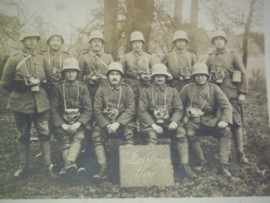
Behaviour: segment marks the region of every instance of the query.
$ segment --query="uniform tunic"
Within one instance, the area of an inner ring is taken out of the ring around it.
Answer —
[[[233,107],[233,123],[237,125],[241,125],[240,107],[239,106],[238,101],[237,101],[240,93],[245,94],[247,94],[247,75],[246,70],[236,53],[232,51],[229,51],[225,48],[220,51],[216,51],[215,53],[210,54],[206,62],[206,64],[209,68],[209,72],[214,71],[218,68],[216,67],[222,67],[224,71],[225,75],[225,76],[222,83],[220,84],[216,83],[221,89],[230,101]],[[232,81],[232,77],[234,69],[235,70],[241,71],[241,81],[240,83]]]
[[[101,51],[95,54],[91,51],[90,52],[81,56],[79,60],[79,66],[81,71],[78,76],[78,80],[85,83],[88,88],[93,103],[95,95],[95,94],[99,86],[109,83],[107,79],[101,79],[98,83],[92,84],[89,83],[90,81],[88,77],[86,76],[90,76],[94,72],[102,73],[101,74],[105,76],[109,68],[104,65],[105,64],[108,66],[112,61],[113,63],[113,59],[111,55]]]
[[[121,59],[120,63],[122,64],[126,78],[126,83],[131,86],[135,96],[136,103],[138,103],[140,92],[142,88],[150,84],[150,82],[146,82],[140,79],[140,73],[145,72],[147,71],[151,73],[152,68],[156,63],[156,62],[155,58],[151,55],[143,51],[138,52],[132,51],[129,53],[124,55]]]
[[[46,111],[50,109],[49,102],[46,92],[42,86],[38,87],[41,89],[37,92],[31,92],[31,88],[26,88],[26,91],[20,92],[14,90],[14,80],[19,81],[21,86],[25,85],[24,80],[24,76],[34,73],[39,72],[39,78],[41,82],[47,79],[52,77],[48,62],[42,54],[34,54],[29,58],[16,70],[16,66],[28,55],[22,52],[20,52],[8,58],[4,70],[2,78],[2,86],[11,93],[9,98],[8,105],[8,109],[26,114],[32,114],[41,113]]]
[[[50,99],[51,111],[50,109],[52,121],[55,127],[59,127],[66,122],[63,118],[64,108],[63,83],[65,83],[65,92],[67,109],[72,108],[72,109],[76,108],[80,109],[80,116],[77,121],[82,123],[85,126],[91,118],[93,113],[92,110],[92,105],[88,90],[85,84],[76,80],[71,83],[70,83],[66,81],[62,81],[56,84],[54,90],[53,88],[52,94]],[[78,88],[79,90],[79,95],[78,106],[76,107]]]
[[[191,79],[180,80],[181,73],[183,69],[192,68],[196,63],[197,62],[195,54],[191,53],[186,50],[181,51],[175,48],[174,50],[171,50],[166,53],[160,61],[168,67],[168,72],[172,74],[173,78],[174,79],[167,84],[169,84],[173,87],[175,87],[179,93],[184,86],[184,85],[188,84],[194,81]]]
[[[58,71],[61,73],[63,66],[63,61],[66,59],[71,57],[69,53],[67,52],[62,51],[55,53],[53,53],[48,50],[43,50],[41,53],[45,56],[50,66],[52,73],[57,70]],[[62,79],[58,80],[56,80],[53,76],[52,83],[54,84],[60,81]]]
[[[178,94],[177,90],[165,84],[159,87],[154,84],[151,85],[151,86],[143,89],[140,98],[138,110],[138,117],[141,123],[142,129],[143,132],[154,129],[150,126],[157,121],[155,121],[154,110],[159,109],[167,109],[169,113],[169,119],[165,121],[164,125],[162,126],[167,127],[168,127],[170,122],[174,121],[178,123],[183,120],[182,119],[184,114],[183,113],[183,106]],[[166,106],[165,104],[166,101]]]
[[[113,87],[109,84],[101,86],[96,93],[94,105],[95,106],[94,111],[95,119],[97,123],[97,125],[101,128],[103,128],[112,122],[110,120],[103,112],[107,107],[110,108],[118,108],[119,113],[119,114],[115,121],[119,123],[124,126],[127,126],[136,127],[135,123],[131,120],[134,118],[135,112],[135,106],[134,95],[132,89],[128,85],[124,83],[119,83],[121,84],[117,87]],[[120,94],[120,87],[122,88],[122,92],[119,105],[119,109],[118,105]]]

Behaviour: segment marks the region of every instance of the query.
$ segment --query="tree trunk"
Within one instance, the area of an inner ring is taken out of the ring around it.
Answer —
[[[154,0],[126,0],[127,5],[126,24],[125,28],[126,48],[126,53],[130,51],[131,51],[130,38],[130,34],[134,31],[139,31],[143,33],[145,41],[144,49],[148,52],[150,38],[151,30],[151,25],[153,20]]]
[[[118,60],[118,51],[117,53],[118,45],[118,0],[104,0],[104,27],[105,51],[111,54],[115,62],[116,61]]]
[[[250,30],[251,25],[252,21],[253,14],[254,8],[254,6],[257,0],[251,0],[250,7],[248,15],[248,17],[247,21],[245,25],[245,30],[243,36],[243,60],[242,58],[244,66],[247,67],[248,51],[248,41]]]
[[[183,4],[183,0],[175,0],[174,9],[174,17],[173,17],[175,25],[175,30],[179,30],[181,28],[182,22],[182,14]]]
[[[196,37],[197,39],[198,20],[198,4],[199,4],[198,0],[192,0],[191,4],[190,23],[191,26],[190,27],[191,29],[189,33],[190,35],[190,41],[189,46],[190,50],[196,54],[197,52],[197,42]]]

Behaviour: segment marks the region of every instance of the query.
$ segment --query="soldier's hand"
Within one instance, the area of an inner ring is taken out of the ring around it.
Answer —
[[[107,124],[107,129],[109,133],[116,133],[116,132],[120,125],[120,123],[116,122],[113,123],[108,125]]]
[[[81,123],[79,122],[77,122],[69,126],[69,132],[72,134],[76,132],[81,125]]]
[[[175,130],[178,126],[178,124],[174,121],[172,121],[169,126],[169,128],[168,126],[169,130]]]
[[[163,128],[161,126],[157,125],[154,123],[151,125],[154,130],[159,134],[163,134]]]
[[[228,125],[228,123],[224,121],[220,121],[217,126],[219,126],[217,127],[222,129],[227,127]]]
[[[183,123],[187,123],[189,120],[189,119],[186,115],[183,120]]]
[[[61,125],[62,129],[65,129],[63,130],[68,131],[69,125],[65,124],[63,124]]]
[[[245,100],[245,94],[240,94],[238,98],[238,102],[239,104],[243,104]]]

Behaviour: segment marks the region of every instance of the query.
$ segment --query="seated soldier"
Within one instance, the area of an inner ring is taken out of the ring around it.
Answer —
[[[191,170],[188,164],[188,141],[186,135],[185,129],[180,124],[183,118],[183,108],[182,103],[177,90],[173,88],[166,85],[166,79],[171,78],[171,74],[167,72],[166,66],[162,64],[157,64],[153,66],[152,75],[153,79],[153,83],[151,86],[144,88],[140,97],[138,111],[138,117],[142,126],[141,127],[142,132],[146,135],[146,141],[148,145],[157,144],[158,139],[158,135],[165,134],[163,135],[169,136],[176,145],[179,155],[181,165],[188,177],[195,178],[197,177],[195,173]]]
[[[93,176],[93,181],[103,181],[107,178],[105,174],[107,167],[107,162],[105,154],[104,143],[104,139],[107,135],[111,135],[120,133],[124,135],[126,145],[133,145],[134,143],[133,137],[136,126],[135,122],[133,121],[135,114],[135,104],[134,95],[132,90],[130,86],[120,81],[124,78],[124,76],[122,67],[121,63],[113,62],[109,65],[107,75],[109,83],[102,86],[98,89],[95,96],[94,107],[94,114],[96,122],[93,132],[92,137],[95,152],[100,168],[100,172]]]
[[[59,142],[63,160],[64,162],[64,166],[61,170],[59,174],[61,175],[68,174],[72,175],[77,172],[77,168],[76,161],[81,149],[81,146],[85,136],[85,126],[92,117],[92,106],[91,101],[87,87],[84,83],[80,82],[76,79],[77,75],[80,70],[79,68],[78,61],[74,58],[68,58],[64,61],[62,73],[66,79],[56,84],[52,92],[50,100],[51,112],[51,117],[54,127],[54,134]]]
[[[206,65],[202,63],[194,64],[194,70],[192,76],[195,82],[185,86],[180,93],[180,96],[183,103],[186,114],[184,121],[188,139],[189,139],[191,148],[193,149],[195,154],[199,160],[199,164],[202,165],[206,162],[202,151],[198,141],[198,136],[203,135],[208,135],[210,134],[219,139],[219,146],[220,168],[221,174],[227,177],[231,177],[231,175],[227,168],[230,150],[231,143],[231,139],[232,135],[228,126],[230,124],[232,124],[232,108],[226,96],[219,87],[213,84],[208,83],[209,75],[208,70]],[[218,108],[221,112],[221,116],[219,119],[217,116]]]

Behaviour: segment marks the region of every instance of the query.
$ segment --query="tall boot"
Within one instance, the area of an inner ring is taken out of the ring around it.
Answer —
[[[97,160],[100,168],[98,173],[93,176],[92,179],[96,179],[98,181],[104,179],[106,179],[105,172],[106,174],[107,166],[107,162],[106,157],[105,150],[103,145],[97,145],[93,147],[95,148],[94,149]]]
[[[183,140],[177,140],[176,142],[176,146],[179,156],[180,161],[179,159],[180,164],[188,177],[193,179],[197,178],[197,176],[190,168],[188,164],[188,158],[189,160],[188,153],[188,143],[187,139]]]
[[[20,140],[18,144],[19,148],[20,164],[20,165],[17,171],[15,172],[14,177],[20,177],[24,175],[26,172],[27,174],[28,169],[29,153],[29,142],[20,142]]]
[[[206,161],[204,157],[203,152],[201,148],[200,144],[198,140],[194,140],[196,141],[190,141],[190,144],[191,148],[193,151],[195,155],[198,160],[197,164],[194,168],[195,171],[201,172],[203,169],[203,167],[206,162]]]
[[[219,139],[219,155],[220,163],[223,164],[227,165],[228,163],[230,151],[231,143],[231,135],[225,132]]]
[[[51,158],[51,143],[49,139],[47,140],[45,140],[39,139],[41,151],[43,155],[44,167],[44,172],[46,176],[53,179],[57,178],[53,171],[53,166]]]
[[[233,135],[235,143],[236,150],[238,162],[241,163],[245,164],[249,163],[248,159],[246,158],[244,153],[243,150],[243,138],[242,127],[240,126],[235,129],[234,128]]]
[[[125,127],[124,131],[125,141],[125,145],[134,145],[134,129],[130,127]]]

